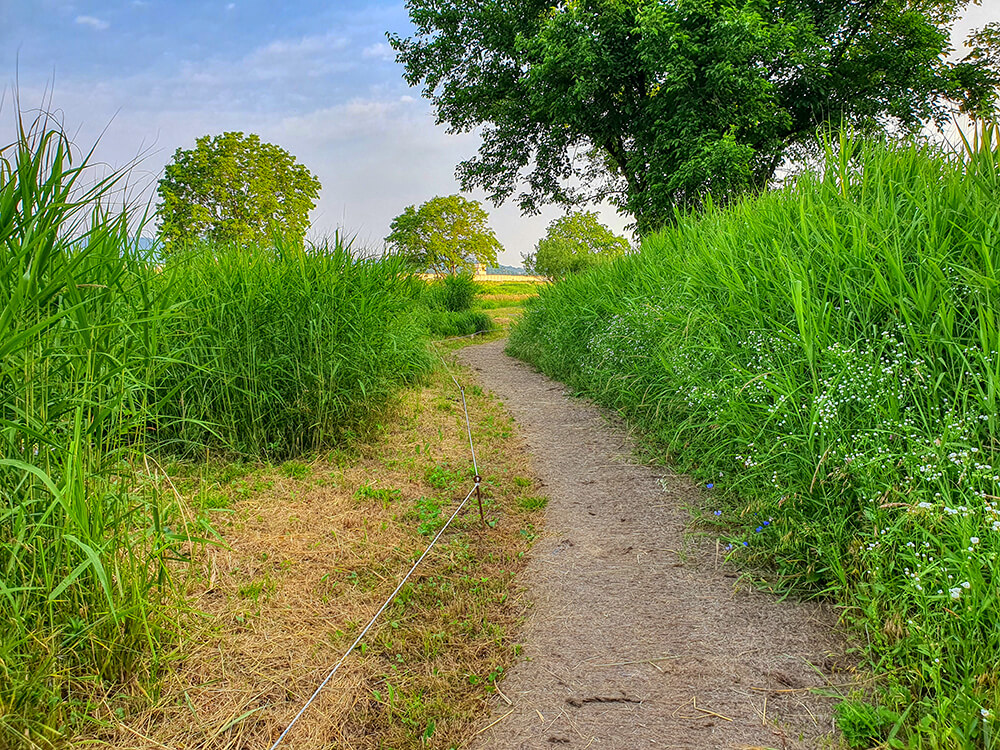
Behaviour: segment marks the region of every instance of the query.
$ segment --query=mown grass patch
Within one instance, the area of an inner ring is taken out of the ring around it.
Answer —
[[[996,654],[1000,652],[1000,411],[1000,278],[1000,222],[997,130],[991,127],[959,157],[922,144],[889,146],[845,139],[828,145],[825,171],[803,176],[785,190],[678,220],[677,226],[647,240],[641,253],[546,288],[511,333],[510,351],[626,414],[643,426],[662,454],[700,478],[712,498],[707,510],[732,557],[769,568],[772,585],[784,591],[832,597],[842,604],[844,621],[856,629],[869,665],[878,677],[879,693],[853,697],[840,712],[842,728],[853,745],[928,748],[993,747],[1000,683]]]
[[[92,736],[109,747],[132,747],[137,733],[167,747],[268,747],[358,634],[471,487],[471,462],[461,399],[448,372],[440,368],[427,386],[402,393],[368,440],[300,463],[309,473],[262,466],[251,477],[261,491],[236,496],[237,477],[217,489],[234,495],[230,511],[215,518],[226,545],[202,550],[196,561],[201,574],[191,585],[192,606],[206,617],[193,621],[182,649],[185,658],[164,678],[162,694],[152,707],[112,702],[105,729]],[[476,387],[467,387],[466,394],[483,482],[487,526],[483,527],[473,499],[288,738],[298,748],[448,748],[462,746],[487,720],[495,683],[518,653],[517,631],[526,607],[514,591],[515,580],[540,523],[538,485],[502,404]],[[183,491],[196,494],[202,481],[218,486],[218,471],[199,472],[192,466]]]

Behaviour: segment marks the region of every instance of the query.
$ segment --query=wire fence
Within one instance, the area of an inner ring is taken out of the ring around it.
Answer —
[[[338,671],[341,666],[359,645],[386,609],[390,606],[404,586],[444,533],[467,504],[472,496],[476,495],[481,523],[485,526],[485,521],[480,487],[481,483],[464,385],[463,387],[445,359],[436,348],[434,348],[460,393],[473,465],[474,474],[472,487],[403,578],[395,589],[376,612],[354,641],[329,672],[271,746],[269,750],[276,750]]]

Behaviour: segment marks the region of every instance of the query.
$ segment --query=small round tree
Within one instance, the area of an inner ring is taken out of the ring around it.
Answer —
[[[319,180],[285,150],[273,144],[262,142],[257,135],[244,136],[242,132],[226,132],[219,136],[198,138],[193,150],[177,149],[158,186],[160,201],[157,211],[160,236],[168,251],[176,246],[200,240],[248,245],[267,243],[275,236],[298,243],[302,242],[309,225],[308,214],[315,205],[321,186]]]
[[[389,251],[407,258],[414,267],[430,271],[443,271],[451,275],[474,270],[476,264],[495,265],[501,246],[488,223],[488,215],[479,202],[455,195],[434,198],[417,207],[410,205],[391,222],[389,235],[385,239]]]
[[[553,220],[549,225],[545,236],[536,244],[535,252],[525,257],[524,265],[530,272],[556,279],[562,278],[569,274],[580,272],[593,265],[622,256],[630,249],[628,241],[599,222],[596,212],[580,212],[571,213]]]

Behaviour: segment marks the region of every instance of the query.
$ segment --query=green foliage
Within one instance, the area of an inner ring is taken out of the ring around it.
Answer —
[[[127,211],[112,211],[111,198],[122,186],[122,174],[88,184],[87,158],[76,164],[66,135],[43,116],[30,128],[19,122],[18,140],[0,150],[0,369],[0,673],[0,748],[59,748],[81,722],[116,705],[118,693],[145,689],[174,648],[181,600],[171,583],[172,572],[211,531],[206,521],[180,512],[172,493],[162,491],[159,453],[216,446],[254,456],[285,456],[349,435],[385,402],[390,389],[429,366],[421,331],[409,312],[418,288],[397,261],[357,261],[339,241],[331,247],[276,246],[253,252],[232,245],[172,254],[163,270],[154,269],[129,238],[135,231]],[[206,490],[194,504],[214,508],[221,503]],[[307,466],[288,462],[281,471],[299,477]]]
[[[462,336],[488,332],[494,330],[495,324],[489,315],[479,310],[471,310],[457,313],[440,310],[428,310],[423,318],[426,329],[431,336],[442,338]]]
[[[869,748],[878,745],[886,740],[891,729],[900,719],[899,715],[883,707],[873,705],[863,700],[845,700],[835,706],[837,726],[843,733],[845,741],[853,748]]]
[[[367,483],[363,483],[354,494],[354,498],[376,500],[383,508],[387,508],[394,502],[402,499],[402,491],[396,488],[382,488],[373,486]]]
[[[461,312],[471,309],[473,302],[480,290],[477,284],[473,281],[471,276],[465,274],[446,276],[442,281],[443,289],[442,302],[445,309],[452,312]]]
[[[525,268],[531,273],[558,279],[572,273],[578,273],[598,263],[606,262],[629,252],[629,243],[625,238],[615,234],[598,220],[596,212],[579,211],[554,219],[549,225],[545,235],[536,246],[535,252],[524,259]]]
[[[436,533],[445,520],[441,517],[441,501],[433,497],[420,497],[415,502],[415,508],[419,522],[418,531],[421,535],[428,536]]]
[[[162,368],[156,352],[156,329],[169,314],[169,304],[157,295],[138,251],[129,241],[129,216],[109,213],[110,195],[122,186],[120,173],[86,187],[89,156],[75,165],[67,136],[43,115],[30,127],[19,121],[17,141],[0,150],[0,387],[0,624],[0,747],[49,748],[88,706],[95,681],[102,692],[155,674],[163,650],[172,639],[169,615],[154,604],[170,596],[169,560],[178,560],[185,535],[174,506],[143,481],[146,423],[156,408],[144,383]]]
[[[358,260],[338,235],[332,242],[307,248],[283,243],[249,252],[236,245],[205,245],[171,257],[158,281],[186,302],[170,328],[160,334],[173,366],[154,384],[163,401],[156,433],[161,445],[175,451],[202,451],[206,445],[237,455],[278,460],[337,442],[381,407],[396,387],[412,380],[428,366],[428,356],[412,310],[418,287],[397,258]]]
[[[194,150],[177,149],[158,186],[160,204],[157,209],[161,237],[167,250],[204,240],[217,244],[233,244],[243,246],[266,245],[276,238],[291,244],[301,244],[309,225],[308,214],[314,207],[321,187],[319,181],[287,151],[275,145],[263,142],[254,134],[247,136],[240,132],[227,132],[218,136],[197,138]]]
[[[845,621],[862,631],[870,666],[879,674],[884,708],[908,718],[895,739],[899,747],[988,748],[1000,698],[996,656],[1000,651],[1000,449],[1000,325],[1000,218],[995,203],[1000,184],[1000,139],[996,126],[981,131],[961,157],[910,144],[894,147],[845,139],[826,144],[826,167],[785,190],[681,219],[675,228],[649,238],[640,253],[545,288],[511,334],[510,351],[635,419],[670,457],[705,482],[732,557],[771,567],[775,587],[831,597],[842,605]]]
[[[451,275],[473,271],[477,262],[494,267],[497,262],[497,254],[502,248],[488,224],[488,216],[478,201],[469,200],[459,195],[432,198],[419,207],[409,206],[390,225],[391,232],[385,240],[390,251],[403,258],[416,268],[428,271],[444,271]]]
[[[675,210],[728,201],[767,186],[789,151],[811,144],[817,128],[828,123],[869,131],[917,130],[928,117],[944,118],[952,102],[977,113],[994,107],[1000,74],[989,53],[991,38],[982,36],[972,54],[960,62],[949,62],[949,29],[970,0],[863,2],[855,0],[579,0],[555,4],[549,0],[407,0],[416,33],[410,39],[389,36],[410,85],[422,85],[439,118],[455,132],[483,132],[478,156],[458,166],[462,189],[484,188],[495,202],[507,201],[525,181],[528,189],[516,196],[523,211],[534,212],[544,203],[578,204],[605,197],[634,218],[641,236],[673,220]]]
[[[495,326],[491,318],[481,311],[470,309],[481,289],[468,274],[458,274],[445,277],[426,284],[421,292],[420,299],[423,308],[418,317],[428,332],[435,337],[449,337],[464,336],[493,330]]]
[[[548,498],[543,496],[522,496],[517,499],[518,506],[524,510],[529,511],[538,511],[543,509],[547,506]]]

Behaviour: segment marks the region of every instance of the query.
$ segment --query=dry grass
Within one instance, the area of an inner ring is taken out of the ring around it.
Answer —
[[[454,505],[471,487],[472,470],[460,397],[447,373],[437,372],[427,386],[404,395],[376,436],[350,455],[337,452],[307,464],[295,463],[260,471],[249,484],[242,479],[222,486],[235,500],[231,515],[214,518],[228,546],[200,552],[201,575],[192,590],[192,606],[204,615],[193,618],[179,659],[143,708],[111,703],[100,720],[107,726],[87,739],[114,748],[266,748],[273,742],[410,567]],[[526,606],[515,582],[534,534],[537,483],[502,404],[467,384],[467,396],[485,492],[486,529],[471,501],[388,610],[285,741],[293,748],[460,748],[488,719],[493,682],[512,662],[518,649],[515,636]]]

